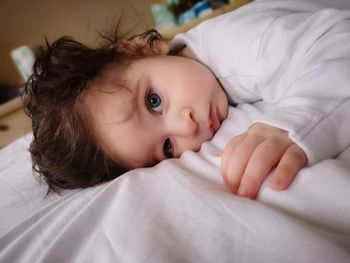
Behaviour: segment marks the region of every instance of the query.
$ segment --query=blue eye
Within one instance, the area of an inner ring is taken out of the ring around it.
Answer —
[[[147,96],[146,101],[147,105],[149,108],[151,110],[158,113],[162,113],[162,103],[161,99],[159,95],[155,93],[149,93]]]
[[[171,141],[170,138],[167,138],[164,143],[163,148],[164,155],[168,158],[172,158],[173,156],[173,146]]]

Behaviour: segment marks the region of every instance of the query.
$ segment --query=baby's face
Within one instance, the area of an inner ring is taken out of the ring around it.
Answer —
[[[167,158],[178,157],[186,150],[198,151],[203,142],[210,140],[219,128],[221,123],[227,117],[228,103],[226,95],[213,74],[204,66],[196,61],[181,57],[167,56],[152,56],[131,62],[126,71],[126,88],[117,88],[113,85],[103,85],[103,92],[97,87],[90,90],[85,98],[86,104],[92,116],[91,120],[98,139],[102,146],[113,159],[130,169],[149,166],[153,165]],[[108,81],[116,75],[117,70],[111,66],[104,73],[102,78]]]

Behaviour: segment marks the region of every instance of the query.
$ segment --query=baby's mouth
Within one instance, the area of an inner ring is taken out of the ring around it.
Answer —
[[[213,135],[214,135],[216,131],[220,128],[220,121],[218,116],[217,113],[213,107],[210,107],[209,116],[209,121],[210,127],[209,127]]]

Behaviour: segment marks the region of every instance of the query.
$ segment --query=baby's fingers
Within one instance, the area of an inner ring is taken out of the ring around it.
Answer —
[[[307,162],[306,156],[304,152],[300,147],[295,144],[293,144],[288,147],[278,165],[275,171],[272,176],[269,184],[273,189],[278,190],[283,190],[289,187],[289,186],[299,171],[306,166]]]
[[[222,167],[221,171],[224,178],[225,183],[232,193],[236,193],[240,184],[242,176],[244,172],[247,163],[252,153],[256,147],[261,141],[253,137],[246,136],[245,133],[232,139],[225,149],[222,156]]]
[[[269,174],[273,167],[275,167],[278,163],[286,150],[288,146],[289,141],[282,141],[273,139],[269,139],[264,141],[256,148],[249,161],[243,175],[238,193],[239,195],[254,199],[257,195],[263,182]]]

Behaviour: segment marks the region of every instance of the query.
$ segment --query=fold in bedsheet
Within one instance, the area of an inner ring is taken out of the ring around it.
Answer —
[[[219,151],[230,137],[243,131],[266,107],[262,104],[252,105],[241,105],[237,108],[230,108],[229,115],[212,141],[204,144],[199,153],[185,152],[180,159],[167,160],[152,168],[134,170],[111,182],[83,190],[65,191],[60,195],[54,194],[44,198],[46,186],[36,181],[32,175],[30,158],[27,150],[30,135],[21,139],[0,152],[0,262],[279,262],[350,262],[350,150],[345,151],[338,159],[328,160],[303,170],[289,190],[281,192],[273,191],[264,185],[256,202],[232,195],[224,188],[219,168],[220,162]]]

